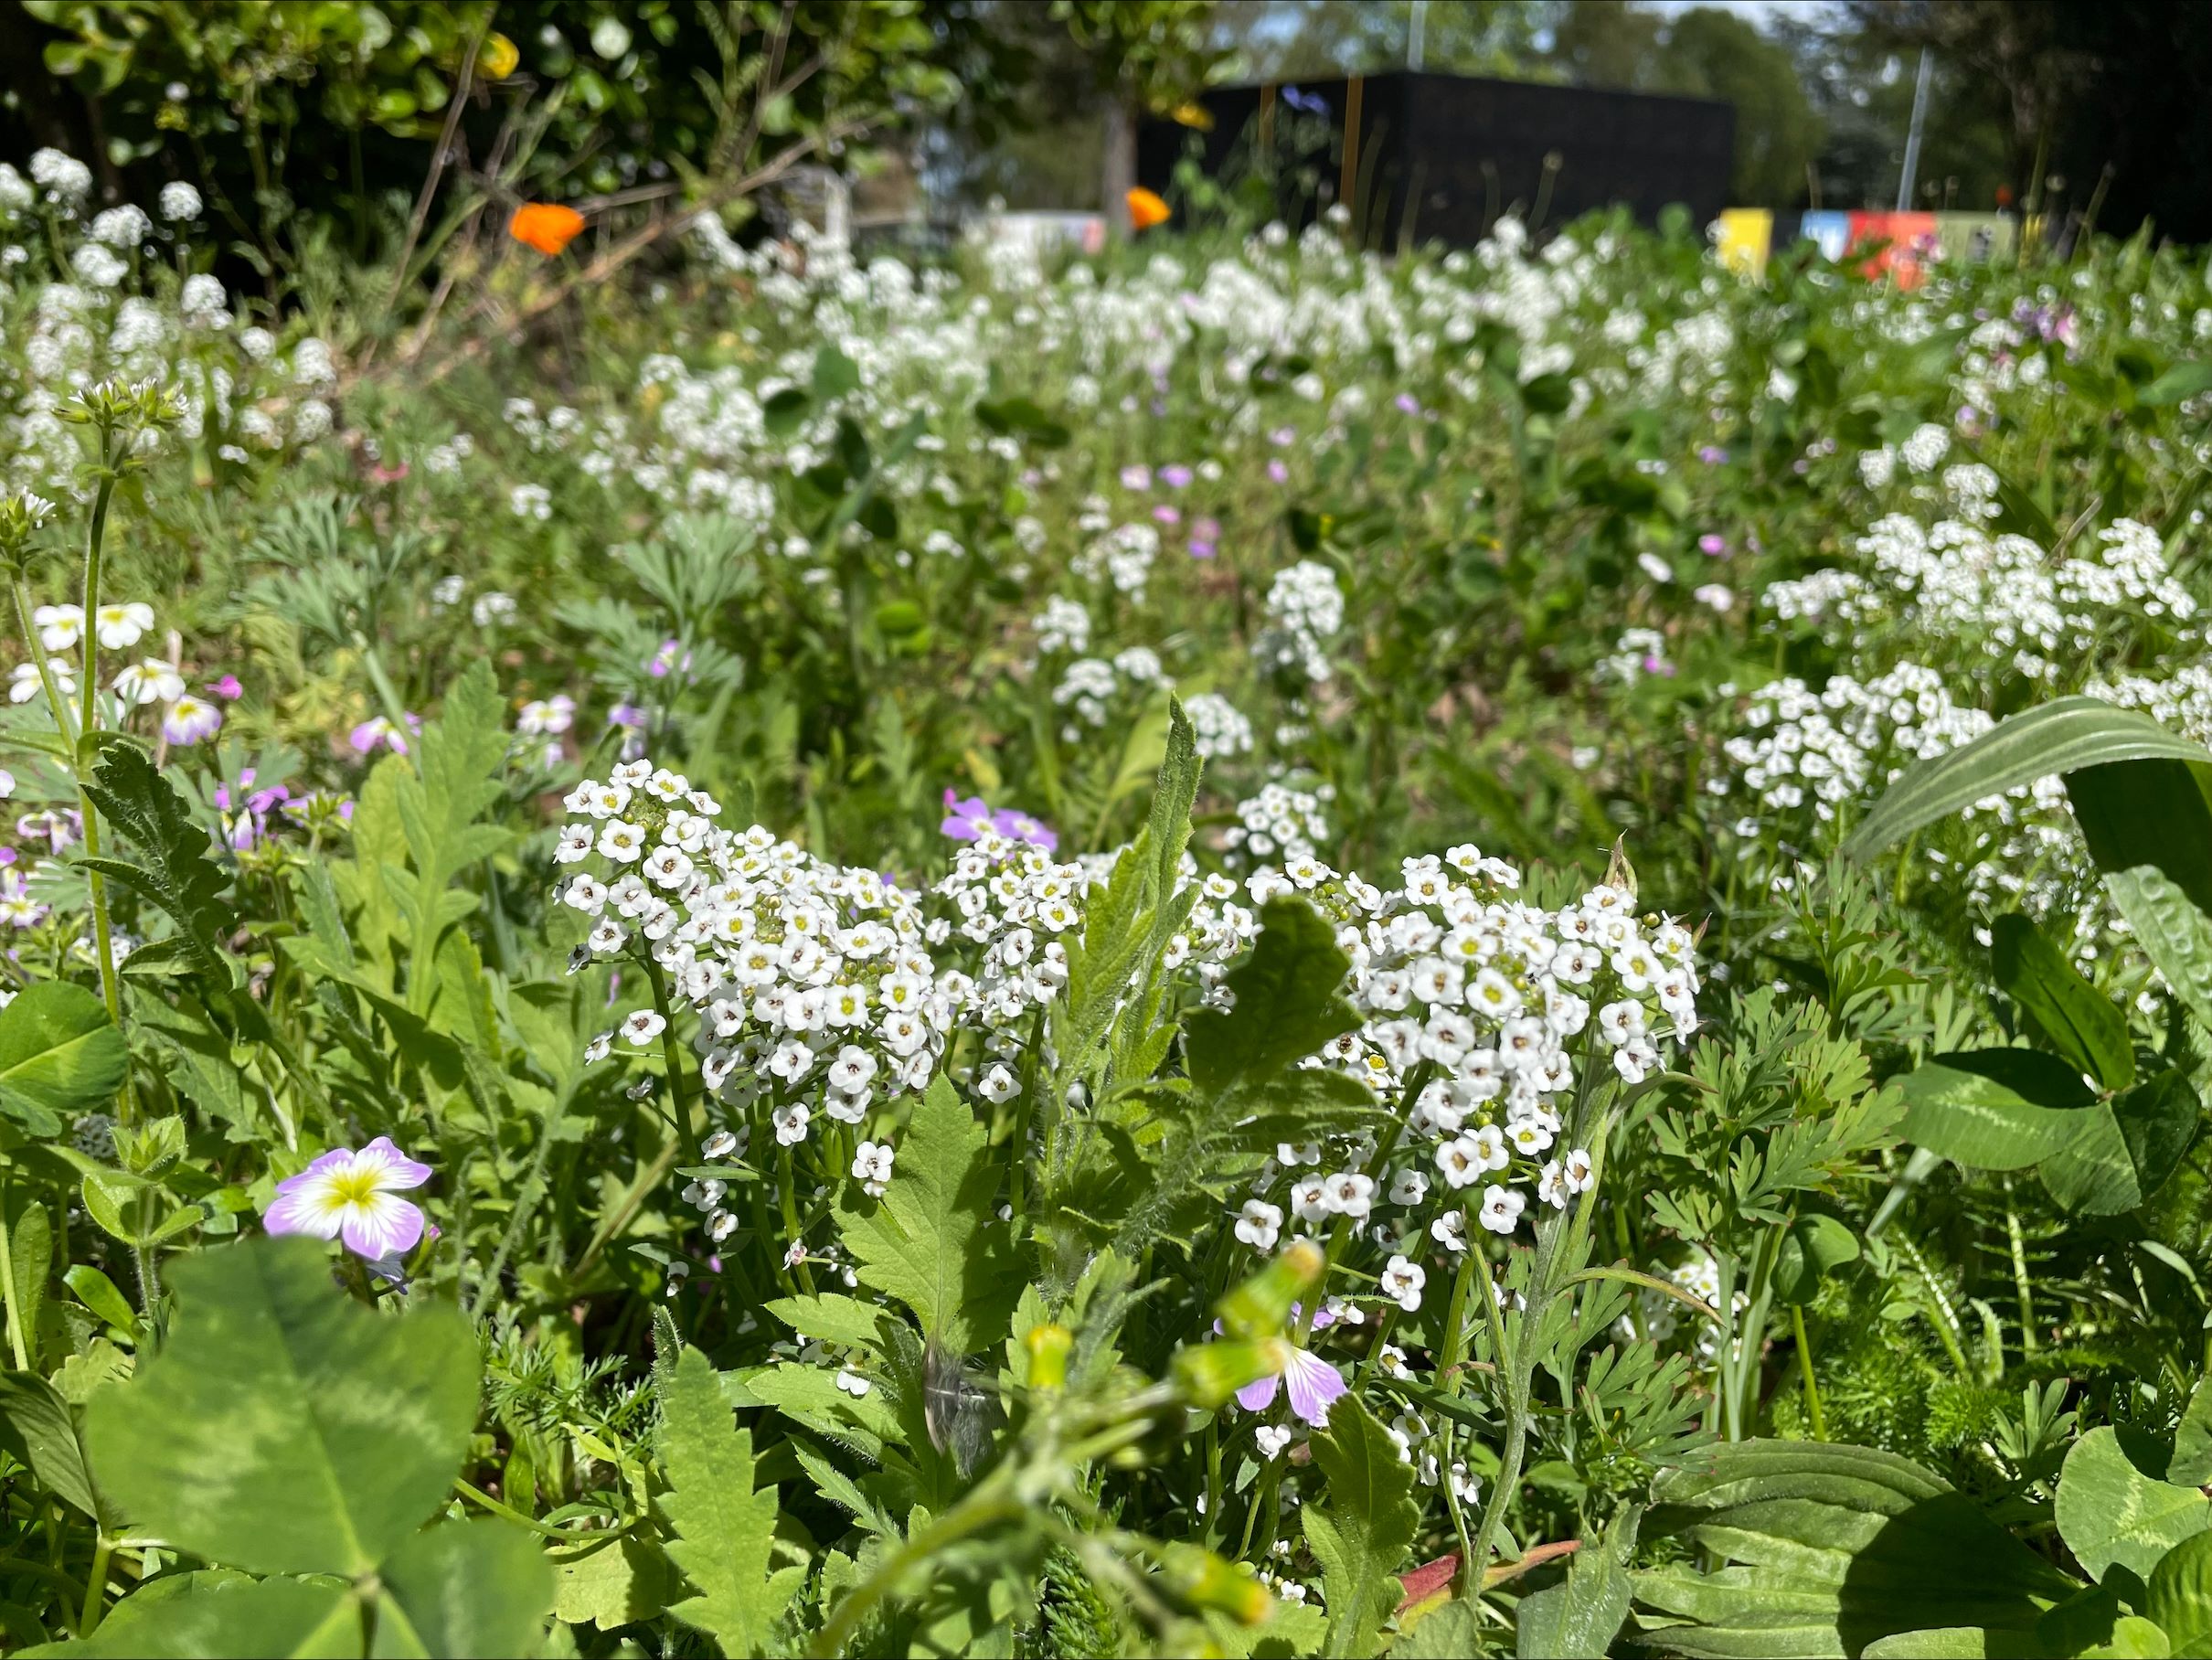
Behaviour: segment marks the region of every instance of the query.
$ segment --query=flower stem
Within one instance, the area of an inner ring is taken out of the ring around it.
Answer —
[[[1792,1304],[1791,1311],[1792,1332],[1798,1357],[1811,1429],[1815,1441],[1826,1442],[1827,1438],[1824,1410],[1813,1372],[1811,1349],[1803,1321],[1802,1306]]]
[[[12,1240],[5,1213],[5,1183],[0,1179],[0,1296],[5,1296],[6,1334],[16,1369],[27,1373],[29,1369],[12,1252]]]
[[[113,1548],[113,1543],[102,1530],[97,1533],[93,1558],[88,1576],[84,1601],[78,1626],[80,1639],[89,1637],[98,1629],[102,1615],[102,1596]]]

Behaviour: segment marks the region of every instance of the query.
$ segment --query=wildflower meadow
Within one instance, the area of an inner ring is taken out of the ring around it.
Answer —
[[[1217,192],[1153,194],[1101,249],[976,235],[904,252],[689,212],[641,257],[608,265],[623,211],[495,197],[463,228],[418,209],[418,246],[467,249],[395,312],[392,270],[301,239],[292,278],[258,277],[205,192],[182,177],[135,203],[52,147],[0,165],[0,1649],[34,1655],[2164,1655],[2212,1645],[2212,1263],[2205,1126],[2212,1068],[2212,269],[2148,235],[1888,271],[1801,243],[1745,275],[1686,215],[1497,221],[1472,250],[1380,247],[1338,208],[1291,223]]]

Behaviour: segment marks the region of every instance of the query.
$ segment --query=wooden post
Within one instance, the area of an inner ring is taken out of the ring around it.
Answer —
[[[1343,152],[1338,201],[1350,212],[1355,208],[1354,197],[1357,187],[1361,112],[1365,77],[1354,76],[1348,79],[1346,85]]]

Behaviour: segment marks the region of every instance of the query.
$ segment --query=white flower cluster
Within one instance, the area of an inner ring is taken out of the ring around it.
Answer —
[[[707,1049],[700,1071],[706,1088],[733,1109],[769,1100],[777,1140],[787,1145],[804,1140],[814,1107],[846,1123],[862,1123],[877,1093],[895,1095],[928,1083],[967,991],[962,981],[941,982],[925,943],[919,900],[872,870],[834,867],[757,826],[738,834],[716,824],[719,805],[681,777],[642,760],[618,767],[607,782],[585,781],[566,800],[573,819],[562,829],[555,859],[578,868],[563,883],[562,901],[593,921],[587,945],[601,957],[638,949],[649,952],[680,998],[698,1012]],[[661,1037],[663,1018],[649,1008],[627,1019],[622,1035],[640,1048]]]
[[[1254,641],[1254,654],[1263,672],[1294,672],[1315,685],[1328,680],[1333,674],[1326,647],[1343,627],[1345,602],[1335,572],[1327,566],[1309,559],[1275,573],[1265,601],[1268,625]]]
[[[1742,718],[1744,730],[1722,745],[1736,773],[1713,780],[1708,787],[1715,794],[1747,793],[1765,811],[1793,814],[1809,803],[1819,821],[1834,821],[1840,807],[1865,801],[1909,762],[1945,752],[1987,731],[1994,722],[1985,712],[1955,705],[1936,671],[1918,665],[1904,665],[1864,685],[1848,676],[1834,676],[1817,693],[1794,676],[1771,683],[1751,694]]]
[[[1169,683],[1157,654],[1147,647],[1131,646],[1110,659],[1081,657],[1069,664],[1052,691],[1053,703],[1070,711],[1081,725],[1070,724],[1063,729],[1063,738],[1071,743],[1080,739],[1084,726],[1095,730],[1106,727],[1111,715],[1133,713],[1132,702]]]
[[[2161,635],[2195,618],[2196,601],[2172,572],[2156,531],[2125,518],[2100,532],[2098,552],[2053,561],[2033,540],[2015,534],[1991,536],[1979,518],[1945,518],[1928,527],[1908,516],[1894,513],[1880,519],[1856,544],[1870,564],[1866,573],[1829,569],[1768,588],[1762,602],[1780,618],[1814,618],[1838,628],[1837,642],[1863,647],[1871,631],[1887,625],[1957,652],[1979,653],[2031,679],[2051,683],[2065,677],[2067,663],[2090,653],[2102,636],[2147,630]]]
[[[1330,922],[1352,965],[1345,994],[1364,1017],[1360,1027],[1332,1041],[1311,1064],[1335,1067],[1360,1080],[1406,1117],[1406,1137],[1379,1179],[1364,1173],[1374,1144],[1282,1146],[1238,1216],[1238,1237],[1263,1249],[1273,1246],[1285,1218],[1316,1231],[1346,1216],[1365,1226],[1381,1207],[1428,1216],[1428,1238],[1448,1253],[1466,1250],[1464,1202],[1484,1229],[1510,1235],[1533,1201],[1560,1208],[1595,1180],[1590,1154],[1561,1142],[1569,1129],[1562,1105],[1578,1083],[1569,1044],[1589,1027],[1620,1079],[1640,1082],[1660,1060],[1662,1040],[1695,1028],[1697,981],[1691,932],[1673,920],[1637,913],[1626,889],[1604,885],[1557,911],[1517,899],[1518,871],[1463,846],[1403,863],[1400,887],[1388,892],[1303,858],[1252,875],[1243,886],[1254,907],[1281,893],[1303,894]],[[1192,914],[1193,931],[1236,934],[1241,908],[1217,902],[1212,879]],[[1426,1277],[1401,1249],[1386,1273],[1385,1293],[1415,1308]],[[1377,1237],[1414,1238],[1417,1227]]]
[[[1250,752],[1254,742],[1252,723],[1223,696],[1214,693],[1197,693],[1185,700],[1185,710],[1192,724],[1196,753],[1208,761],[1222,760]]]
[[[1333,839],[1324,804],[1334,798],[1334,787],[1324,783],[1311,791],[1298,790],[1279,782],[1269,782],[1256,795],[1239,802],[1235,809],[1237,823],[1224,830],[1222,848],[1228,857],[1287,862],[1313,857],[1316,848]]]

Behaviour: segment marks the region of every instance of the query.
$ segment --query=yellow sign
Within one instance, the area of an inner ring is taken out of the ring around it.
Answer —
[[[1772,244],[1773,215],[1770,210],[1736,208],[1724,210],[1718,219],[1717,250],[1724,264],[1739,274],[1756,279],[1762,275]]]

